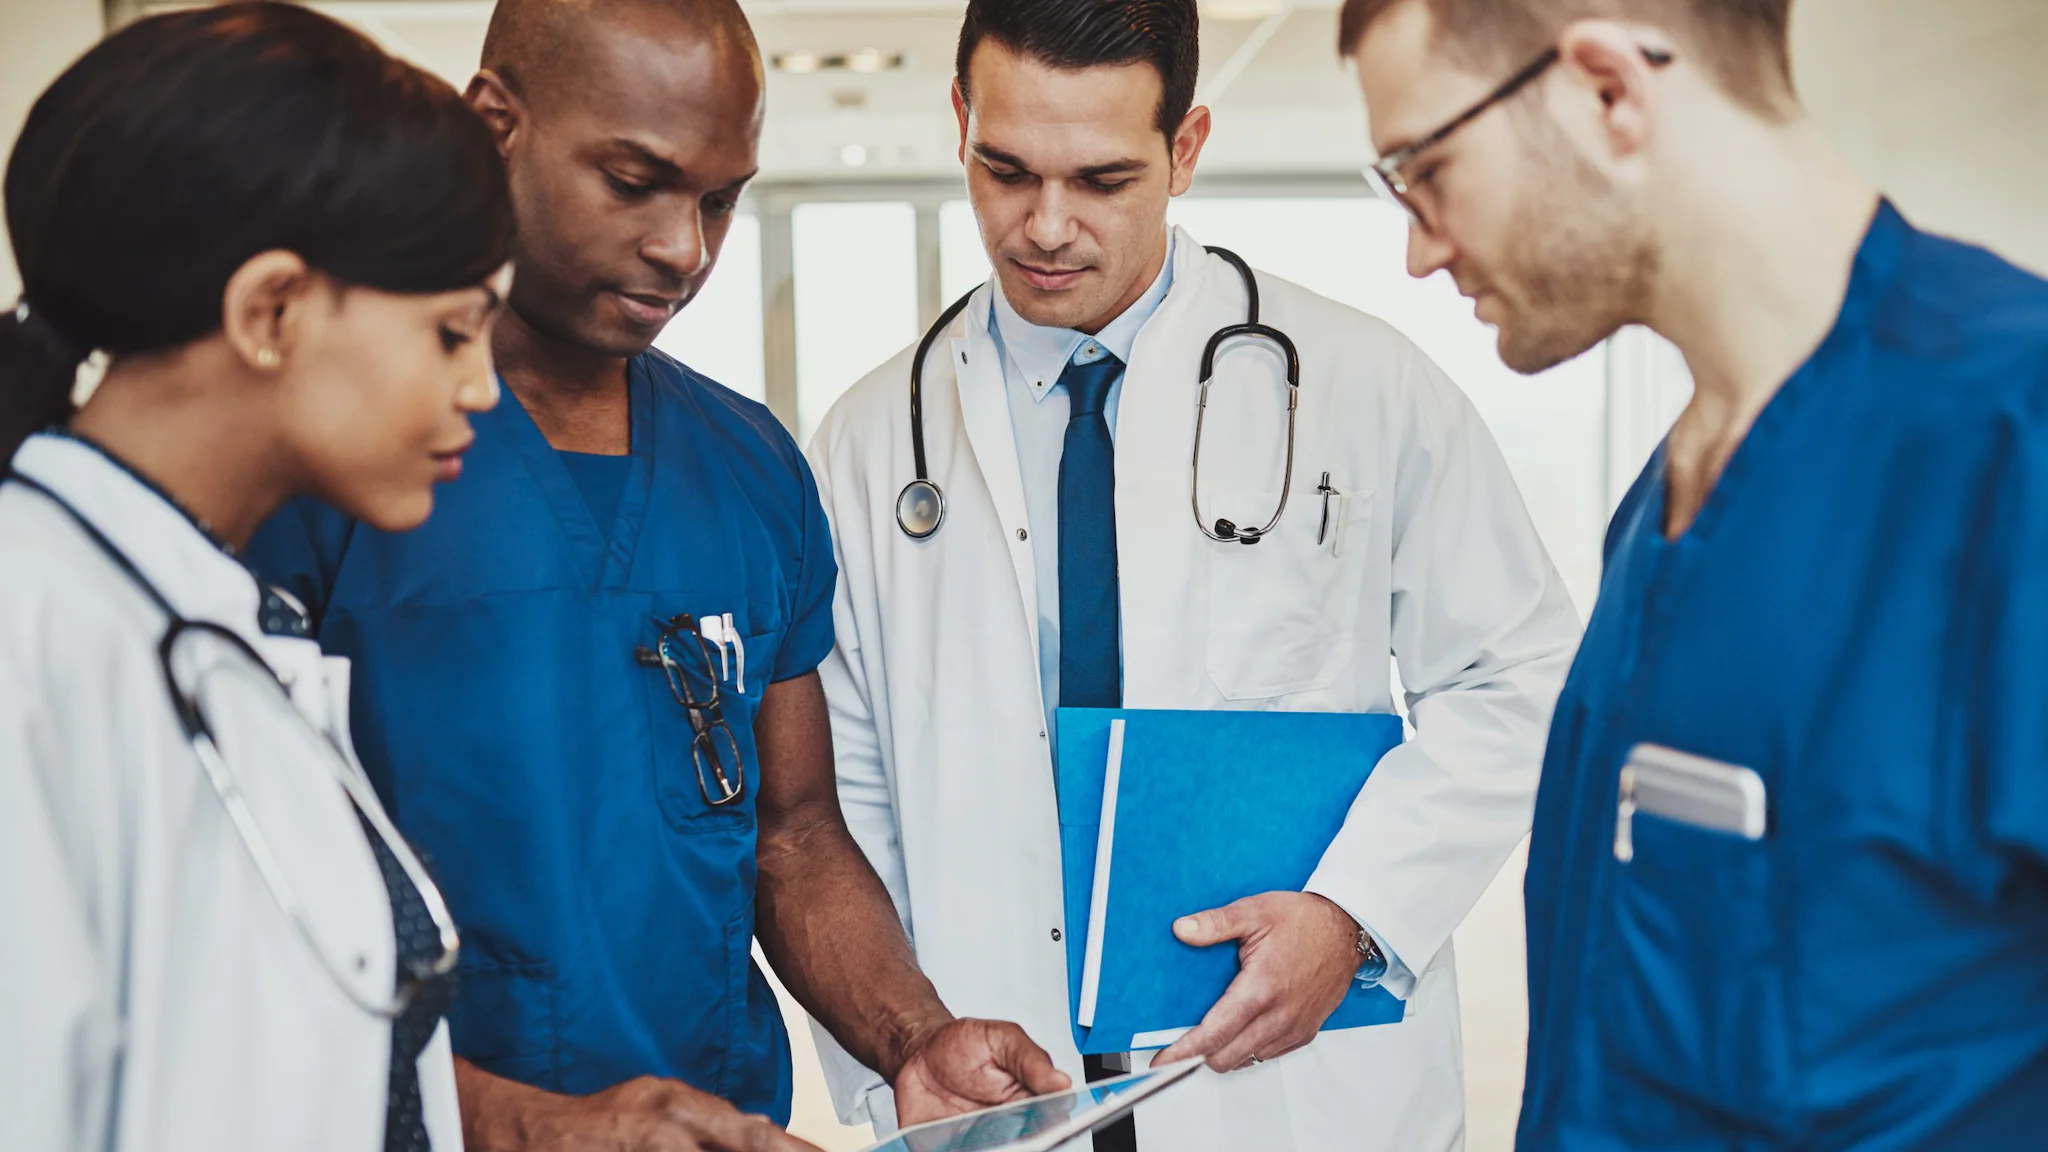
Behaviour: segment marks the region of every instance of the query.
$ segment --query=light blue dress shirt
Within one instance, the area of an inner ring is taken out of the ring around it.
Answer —
[[[1070,363],[1090,363],[1109,353],[1128,366],[1138,335],[1171,289],[1174,245],[1170,237],[1165,262],[1148,291],[1097,334],[1033,325],[1014,310],[999,288],[993,293],[991,330],[1002,356],[1006,396],[1022,478],[1036,574],[1040,672],[1049,741],[1053,733],[1053,714],[1059,703],[1060,634],[1058,484],[1071,403],[1060,377]],[[1121,374],[1110,386],[1104,414],[1113,438],[1116,432],[1122,381]]]
[[[1175,243],[1170,239],[1163,267],[1146,293],[1096,335],[1034,325],[1015,312],[999,288],[993,294],[991,330],[1002,356],[1006,396],[1020,468],[1036,572],[1040,675],[1049,741],[1054,740],[1060,681],[1058,485],[1071,400],[1059,378],[1069,363],[1087,363],[1111,353],[1128,366],[1138,335],[1171,290]],[[1405,996],[1413,983],[1409,969],[1380,942],[1390,970],[1382,980]],[[1104,414],[1113,438],[1116,433],[1122,382],[1121,376],[1110,385]]]

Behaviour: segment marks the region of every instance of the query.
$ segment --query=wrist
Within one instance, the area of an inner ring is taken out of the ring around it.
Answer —
[[[956,1019],[942,1007],[934,1007],[901,1016],[887,1029],[880,1053],[881,1065],[876,1069],[892,1086],[906,1067],[927,1047],[936,1035]]]

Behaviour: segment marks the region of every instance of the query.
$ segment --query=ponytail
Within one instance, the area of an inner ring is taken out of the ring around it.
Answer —
[[[25,299],[13,309],[0,314],[0,471],[10,461],[24,440],[37,431],[67,419],[72,411],[71,397],[78,367],[86,356]]]

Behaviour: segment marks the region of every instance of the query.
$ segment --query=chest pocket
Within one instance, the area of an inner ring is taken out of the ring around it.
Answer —
[[[1628,863],[1612,859],[1601,954],[1591,986],[1598,1031],[1609,1065],[1629,1069],[1675,1096],[1697,1099],[1769,1130],[1790,1122],[1792,1059],[1780,934],[1775,929],[1774,839],[1752,840],[1637,810],[1630,821]],[[1629,1136],[1649,1144],[1678,1134],[1661,1130],[1672,1120],[1668,1109],[1637,1117]],[[1634,1110],[1630,1100],[1618,1100],[1619,1113]]]
[[[778,630],[742,635],[741,643],[716,644],[716,631],[709,633],[702,649],[686,634],[670,642],[673,668],[642,663],[654,788],[664,818],[674,832],[752,831],[761,777],[754,726],[782,635]],[[697,715],[705,727],[701,735],[689,709],[677,699],[679,690],[700,705]],[[723,726],[714,724],[712,711],[703,707],[713,699],[714,686]],[[736,784],[741,794],[729,803],[713,803]],[[716,628],[700,619],[700,627]]]
[[[1227,700],[1267,699],[1328,688],[1352,661],[1365,570],[1373,543],[1372,524],[1376,501],[1372,493],[1352,493],[1329,501],[1330,521],[1324,531],[1322,503],[1311,484],[1305,493],[1298,482],[1286,513],[1275,533],[1253,546],[1214,544],[1208,550],[1209,594],[1206,666],[1210,679]]]

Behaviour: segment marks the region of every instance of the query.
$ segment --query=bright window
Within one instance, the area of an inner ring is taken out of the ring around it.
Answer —
[[[755,400],[765,399],[761,273],[761,234],[759,217],[741,214],[733,219],[716,267],[699,295],[672,321],[656,340],[657,348],[721,384]]]
[[[799,205],[792,212],[799,442],[806,445],[830,406],[855,382],[917,338],[916,230],[914,209],[906,202],[818,202]]]

